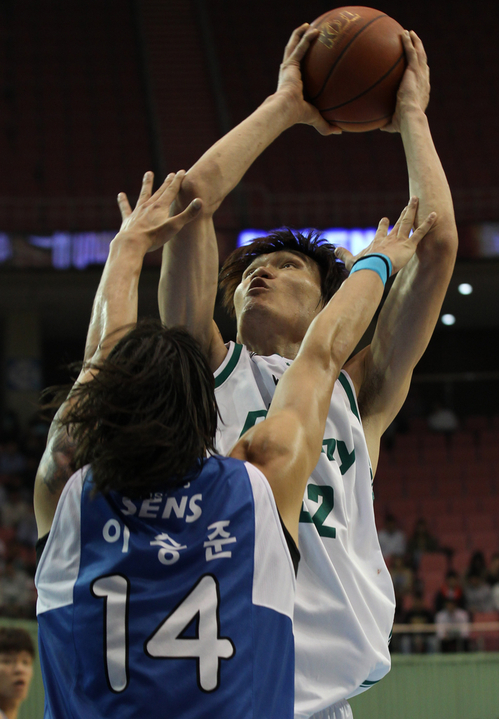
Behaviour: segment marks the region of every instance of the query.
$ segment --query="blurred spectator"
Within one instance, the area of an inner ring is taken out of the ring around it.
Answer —
[[[0,615],[17,618],[34,618],[35,614],[35,592],[33,578],[23,569],[17,567],[13,559],[9,559],[6,563],[0,578]]]
[[[417,568],[419,564],[422,553],[434,552],[439,550],[439,546],[438,541],[429,531],[426,520],[424,518],[420,518],[416,523],[413,533],[409,539],[407,546],[407,552]]]
[[[499,582],[492,587],[492,598],[493,608],[495,611],[499,611]]]
[[[471,613],[482,612],[488,612],[493,610],[492,591],[490,586],[485,580],[481,574],[477,572],[473,572],[468,574],[464,590],[465,602],[466,609]]]
[[[494,553],[491,558],[490,564],[486,571],[485,578],[488,584],[492,586],[499,584],[499,553]]]
[[[469,633],[468,624],[470,619],[467,611],[457,607],[454,601],[448,600],[444,608],[435,615],[435,622],[437,630],[437,637],[440,643],[440,650],[444,653],[467,651],[469,650]]]
[[[393,555],[404,555],[406,548],[406,536],[403,530],[398,525],[396,518],[391,514],[386,514],[384,526],[378,533],[379,541],[382,553],[385,559],[389,559]]]
[[[16,537],[17,542],[18,542],[25,547],[34,548],[38,537],[37,527],[34,512],[31,512],[21,520],[17,526]]]
[[[480,550],[476,550],[472,555],[466,573],[466,579],[471,575],[479,575],[483,578],[485,578],[487,570],[487,567],[484,553]]]
[[[410,625],[424,625],[433,624],[434,620],[434,616],[430,609],[426,606],[421,592],[414,592],[412,596],[412,606],[403,616],[403,623]],[[436,648],[435,643],[435,637],[432,633],[422,632],[418,633],[405,634],[402,636],[401,649],[403,653],[427,653],[434,652]]]
[[[438,432],[450,434],[458,429],[459,425],[458,419],[454,412],[449,408],[444,407],[441,403],[434,403],[432,411],[428,417],[427,422],[429,429],[434,432]]]
[[[8,493],[7,500],[2,503],[0,517],[2,526],[6,528],[16,528],[18,524],[32,513],[32,506],[25,500],[22,492],[17,488],[12,488]]]
[[[14,439],[5,440],[0,447],[0,474],[2,475],[23,474],[26,468],[26,458],[21,451],[18,441]]]
[[[391,558],[390,566],[389,570],[391,575],[395,591],[397,602],[402,601],[404,597],[408,595],[412,591],[414,576],[412,569],[406,566],[404,559],[402,556],[394,554]]]
[[[444,608],[446,601],[450,600],[455,602],[457,607],[464,608],[465,604],[463,588],[461,586],[458,574],[453,570],[449,570],[446,575],[444,583],[435,596],[435,611],[438,612]]]
[[[19,707],[26,698],[28,694],[33,674],[33,662],[35,654],[33,642],[27,631],[20,628],[0,627],[0,716],[6,719],[17,719]]]
[[[20,433],[20,427],[19,420],[15,412],[11,410],[4,410],[0,415],[0,443],[13,439],[17,440]]]

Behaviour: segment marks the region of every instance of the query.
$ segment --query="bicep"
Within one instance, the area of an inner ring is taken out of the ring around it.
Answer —
[[[75,455],[76,445],[67,426],[61,423],[75,401],[74,391],[77,386],[93,380],[97,370],[84,368],[68,396],[57,412],[53,420],[48,434],[47,445],[43,454],[35,477],[34,498],[34,506],[39,538],[47,533],[50,529],[59,499],[66,483],[75,471]]]
[[[43,455],[35,478],[34,501],[34,507],[39,537],[43,536],[50,530],[59,499],[66,483],[75,471],[74,462],[74,455],[75,447],[66,428],[62,427],[55,431],[50,439]]]

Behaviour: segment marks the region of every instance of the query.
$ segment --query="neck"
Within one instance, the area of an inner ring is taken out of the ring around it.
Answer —
[[[5,701],[0,704],[0,719],[17,719],[18,715],[19,708],[19,704],[14,702],[10,703]]]
[[[272,317],[261,315],[258,318],[254,312],[251,317],[245,316],[238,327],[238,342],[242,343],[251,351],[263,356],[269,356],[275,353],[289,360],[295,359],[302,343],[307,327],[302,327],[300,322],[293,327],[286,326],[283,331],[282,323],[274,321]]]
[[[285,338],[277,338],[273,337],[271,341],[264,341],[264,339],[255,339],[255,341],[249,341],[241,340],[242,342],[250,351],[263,356],[269,356],[273,354],[277,354],[284,358],[292,360],[295,359],[300,348],[301,342],[294,343],[284,339]]]

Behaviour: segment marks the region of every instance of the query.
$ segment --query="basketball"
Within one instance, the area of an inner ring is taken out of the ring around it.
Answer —
[[[379,128],[389,123],[395,109],[397,90],[406,66],[406,60],[401,37],[404,30],[400,24],[382,12],[372,8],[357,6],[336,8],[317,18],[310,26],[320,29],[320,35],[313,41],[302,62],[302,74],[306,99],[316,107],[327,121],[348,132],[364,132]]]

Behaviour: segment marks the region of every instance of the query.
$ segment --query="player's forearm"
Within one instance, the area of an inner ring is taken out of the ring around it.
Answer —
[[[437,221],[425,240],[418,249],[418,256],[420,260],[426,255],[433,256],[437,252],[453,255],[457,252],[457,235],[452,198],[447,179],[432,139],[427,118],[419,107],[408,108],[401,116],[401,134],[405,152],[409,176],[410,195],[419,197],[418,211],[415,224],[432,212],[437,211]]]
[[[212,321],[217,291],[219,263],[217,243],[212,218],[202,217],[187,226],[170,242],[163,249],[163,255],[160,280],[158,290],[158,301],[161,321],[168,326],[177,325],[185,326],[208,351],[212,332]]]
[[[195,164],[187,173],[182,184],[180,200],[185,207],[194,197],[200,197],[203,201],[203,212],[213,214],[232,189],[236,186],[259,155],[285,130],[292,126],[298,119],[294,103],[285,93],[279,92],[270,96],[247,118],[213,145]]]
[[[280,381],[273,399],[269,416],[283,407],[295,407],[299,413],[306,411],[306,406],[316,400],[323,405],[322,410],[326,413],[334,383],[338,377],[342,367],[357,345],[372,320],[383,295],[383,282],[375,272],[367,270],[355,273],[347,279],[322,311],[311,323],[295,360]],[[292,389],[295,385],[301,388],[300,394]]]
[[[113,334],[108,343],[103,344],[106,337],[120,328],[135,323],[137,319],[138,293],[138,285],[145,249],[141,243],[134,238],[118,234],[110,244],[109,253],[97,291],[94,301],[85,349],[85,362],[96,358],[96,354],[100,360],[105,356],[119,339],[118,334]]]

